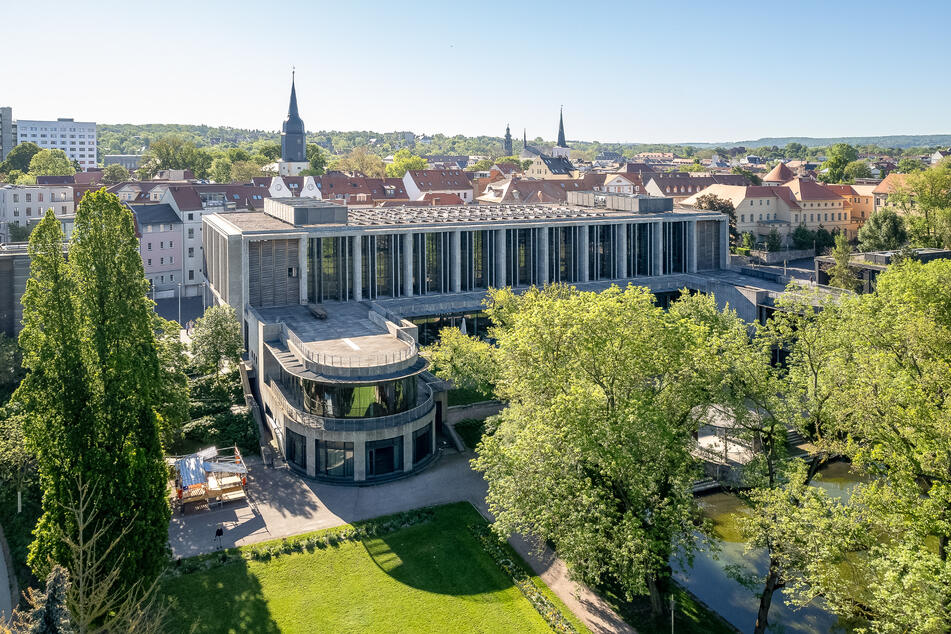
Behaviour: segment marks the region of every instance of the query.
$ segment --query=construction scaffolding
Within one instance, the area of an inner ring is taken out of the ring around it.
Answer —
[[[207,502],[209,508],[231,501],[245,499],[248,469],[237,447],[227,448],[223,454],[215,447],[204,449],[196,453],[183,456],[173,456],[166,459],[174,474],[174,496],[180,512],[184,514],[185,504]]]

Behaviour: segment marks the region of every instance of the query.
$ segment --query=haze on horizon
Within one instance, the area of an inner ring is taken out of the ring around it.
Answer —
[[[462,5],[418,4],[411,7],[383,2],[309,3],[291,0],[278,9],[241,0],[231,3],[187,3],[175,0],[151,7],[107,0],[95,6],[55,2],[15,3],[4,9],[9,24],[35,26],[5,31],[5,51],[22,51],[28,61],[8,65],[0,105],[12,106],[15,119],[50,119],[64,117],[108,123],[185,123],[277,130],[286,112],[291,67],[296,65],[301,115],[309,130],[364,130],[501,136],[509,122],[514,136],[555,138],[559,105],[563,105],[568,139],[609,142],[725,142],[787,136],[828,137],[950,133],[951,74],[943,64],[951,4],[931,0],[915,4],[914,11],[885,1],[824,3],[810,0],[795,7],[747,2],[706,4],[588,3],[582,11],[568,2],[522,3],[497,11],[473,11]]]

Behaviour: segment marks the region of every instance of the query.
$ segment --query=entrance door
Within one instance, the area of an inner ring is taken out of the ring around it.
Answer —
[[[375,477],[387,475],[402,470],[402,437],[379,441],[367,442],[366,448],[367,477]]]

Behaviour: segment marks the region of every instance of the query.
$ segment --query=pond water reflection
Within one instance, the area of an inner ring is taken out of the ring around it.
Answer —
[[[692,567],[674,572],[676,580],[742,632],[753,632],[759,598],[726,573],[727,565],[741,565],[747,570],[765,576],[768,560],[765,550],[746,551],[737,524],[738,515],[747,512],[742,502],[734,495],[727,493],[716,493],[702,497],[700,501],[706,515],[714,524],[715,530],[721,539],[719,552],[715,554],[706,548],[697,554]],[[770,632],[824,633],[833,630],[839,619],[818,605],[795,609],[786,604],[783,594],[781,590],[774,595],[769,616]],[[824,489],[833,497],[847,500],[853,488],[861,479],[851,472],[848,463],[833,463],[822,469],[814,484]]]

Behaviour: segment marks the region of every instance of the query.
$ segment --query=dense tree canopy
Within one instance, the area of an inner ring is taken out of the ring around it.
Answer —
[[[203,316],[196,321],[192,339],[192,349],[197,367],[206,372],[219,372],[229,363],[235,363],[239,360],[243,347],[243,340],[240,324],[233,308],[229,305],[208,307]]]
[[[427,162],[424,158],[414,155],[407,149],[403,149],[395,152],[393,162],[386,166],[386,173],[387,177],[393,177],[402,178],[405,173],[409,170],[421,170],[427,168]]]
[[[111,164],[104,168],[102,176],[102,182],[108,184],[113,184],[123,182],[129,180],[130,174],[128,170],[123,166],[118,164]]]
[[[385,176],[386,172],[383,160],[377,155],[370,153],[366,147],[356,147],[346,155],[336,159],[327,166],[329,170],[360,174],[377,178]]]
[[[71,176],[77,171],[63,150],[55,149],[43,149],[38,152],[31,158],[29,166],[29,173],[33,176]]]
[[[131,214],[112,194],[102,191],[87,193],[78,207],[68,262],[64,256],[60,221],[49,211],[36,228],[30,240],[31,273],[24,296],[23,329],[19,337],[27,374],[14,396],[24,407],[27,437],[40,465],[44,513],[36,529],[29,561],[38,575],[44,577],[52,563],[70,566],[65,541],[76,527],[66,510],[81,483],[95,488],[100,499],[95,510],[100,521],[111,528],[105,542],[118,544],[107,557],[120,572],[117,587],[127,589],[156,577],[165,565],[169,509],[166,497],[166,471],[162,456],[156,410],[161,407],[161,379],[152,312]]]
[[[886,207],[871,215],[859,230],[858,235],[860,246],[862,251],[892,250],[899,249],[907,243],[908,237],[903,218],[893,209]]]

